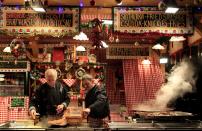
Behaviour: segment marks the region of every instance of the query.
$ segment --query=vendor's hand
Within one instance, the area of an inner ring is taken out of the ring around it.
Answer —
[[[30,115],[32,119],[36,119],[36,114],[37,114],[35,109],[33,109],[30,111]]]
[[[88,113],[89,115],[90,111],[90,108],[86,108],[82,110],[84,111],[82,112]]]
[[[64,108],[64,106],[65,105],[62,104],[58,105],[56,110],[58,114],[62,112]]]
[[[86,108],[84,109],[83,110],[83,118],[85,118],[85,120],[90,112],[90,108]]]

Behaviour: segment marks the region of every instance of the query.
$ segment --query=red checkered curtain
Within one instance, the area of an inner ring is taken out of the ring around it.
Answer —
[[[123,60],[123,65],[124,83],[126,100],[126,104],[129,109],[130,110],[133,105],[133,107],[141,103],[149,100],[155,98],[155,95],[163,83],[164,82],[164,78],[163,73],[161,70],[159,62],[155,60],[156,59],[151,60],[151,64],[147,65],[142,64],[142,60],[140,59],[135,59],[131,60]]]
[[[106,88],[107,94],[111,104],[120,104],[120,98],[121,100],[119,90],[117,89],[116,88],[115,71],[113,69],[113,68],[108,67],[106,70]]]

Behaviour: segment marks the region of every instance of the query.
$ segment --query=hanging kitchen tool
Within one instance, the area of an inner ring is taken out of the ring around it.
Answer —
[[[90,54],[88,57],[89,64],[90,63],[96,63],[97,61],[97,59],[95,54]]]
[[[80,68],[76,70],[75,74],[76,78],[80,79],[80,87],[79,85],[80,92],[80,96],[83,97],[84,95],[82,84],[82,78],[85,74],[86,73],[84,69],[80,67]]]
[[[57,72],[57,78],[61,78],[62,74],[59,66],[60,66],[60,62],[58,60],[56,63],[56,69],[55,69]]]
[[[75,74],[76,78],[80,79],[81,80],[83,76],[86,72],[85,71],[81,66],[80,68],[76,70]]]
[[[74,64],[70,63],[66,62],[65,65],[65,71],[69,71],[73,65]]]

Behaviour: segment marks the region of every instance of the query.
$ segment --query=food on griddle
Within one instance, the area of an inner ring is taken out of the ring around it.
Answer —
[[[157,112],[138,112],[139,115],[147,117],[160,116],[192,116],[192,113],[177,111],[161,111]]]
[[[53,125],[64,126],[68,124],[67,121],[68,120],[64,117],[60,118],[62,119],[50,120],[48,122],[49,125]]]
[[[81,108],[73,107],[68,107],[66,111],[64,113],[62,117],[63,118],[56,119],[56,118],[53,120],[48,120],[48,124],[51,125],[64,126],[68,124],[71,125],[77,125],[81,123],[82,121],[82,112]]]

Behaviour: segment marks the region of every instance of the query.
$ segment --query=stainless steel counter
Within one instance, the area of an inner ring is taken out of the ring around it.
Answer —
[[[126,122],[114,122],[108,123],[109,127],[110,128],[104,130],[108,130],[202,130],[202,122],[198,121],[186,122],[158,122],[152,121],[148,122],[130,122],[124,121]],[[103,128],[93,128],[89,127],[88,123],[80,123],[80,124],[76,126],[72,126],[68,125],[64,127],[50,127],[46,125],[43,123],[38,123],[38,124],[34,126],[34,124],[28,120],[27,122],[18,122],[12,121],[14,122],[8,122],[1,125],[0,126],[0,130],[36,130],[40,131],[45,130],[49,131],[53,130],[66,131],[73,130],[77,131],[80,130],[84,131],[95,130],[103,130],[105,129]]]
[[[202,123],[200,121],[190,122],[185,122],[181,123],[175,122],[160,122],[150,121],[152,122],[141,123],[129,122],[131,123],[123,122],[115,122],[109,123],[109,128],[112,130],[202,130]]]

